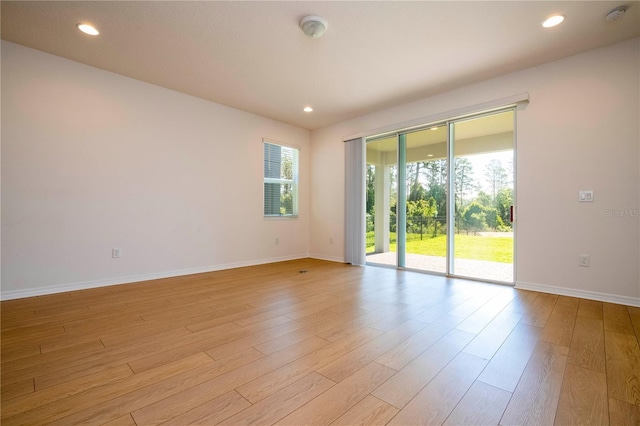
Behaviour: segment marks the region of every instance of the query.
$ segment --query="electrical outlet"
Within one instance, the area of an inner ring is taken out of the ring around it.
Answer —
[[[579,266],[585,267],[589,267],[590,263],[590,260],[589,255],[583,254],[581,255],[579,255]]]
[[[121,258],[121,249],[119,248],[113,248],[112,251],[112,258]]]

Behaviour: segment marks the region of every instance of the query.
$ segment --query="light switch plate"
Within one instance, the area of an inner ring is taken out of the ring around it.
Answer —
[[[579,191],[579,202],[593,202],[593,191],[591,190],[583,190]]]
[[[583,254],[579,255],[579,266],[585,267],[589,267],[590,265],[590,258],[588,254]]]

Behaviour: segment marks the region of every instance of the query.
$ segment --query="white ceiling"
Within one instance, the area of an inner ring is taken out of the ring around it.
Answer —
[[[308,129],[313,129],[591,49],[640,35],[640,2],[621,1],[423,1],[409,2],[383,1],[369,2],[323,1],[259,2],[121,1],[1,1],[2,38],[17,43],[137,79]],[[319,14],[330,23],[326,34],[317,40],[306,37],[298,27],[299,20],[307,14]],[[568,19],[558,27],[545,30],[539,23],[552,13],[564,13]],[[622,4],[630,6],[626,16],[618,22],[604,22],[606,12]],[[100,31],[100,36],[92,37],[80,33],[75,26],[79,22],[93,23]],[[314,106],[314,113],[303,113],[302,108],[307,105]]]

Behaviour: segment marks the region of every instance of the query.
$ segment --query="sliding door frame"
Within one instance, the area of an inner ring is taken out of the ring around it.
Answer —
[[[513,150],[514,154],[513,169],[513,203],[515,211],[517,204],[517,163],[516,159],[517,131],[517,114],[519,102],[469,113],[444,120],[433,121],[423,124],[392,131],[381,133],[365,138],[365,145],[370,141],[384,137],[396,136],[397,144],[397,176],[396,237],[396,269],[411,269],[406,267],[406,204],[407,200],[406,187],[406,137],[408,133],[424,130],[436,126],[447,125],[447,186],[446,227],[447,231],[446,244],[446,270],[444,274],[439,272],[418,270],[417,271],[438,275],[510,285],[515,285],[516,269],[516,256],[517,222],[514,217],[512,224],[513,230],[513,258],[512,265],[514,278],[513,282],[494,281],[489,279],[482,279],[455,274],[454,258],[455,242],[455,146],[455,123],[471,120],[502,113],[509,111],[513,111]],[[365,241],[361,244],[364,248]],[[525,100],[528,101],[528,93]]]

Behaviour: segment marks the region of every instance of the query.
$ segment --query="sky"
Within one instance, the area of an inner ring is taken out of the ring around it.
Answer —
[[[475,180],[483,186],[483,191],[490,194],[490,189],[487,183],[484,182],[485,180],[484,172],[487,165],[493,158],[500,160],[506,171],[512,174],[511,178],[513,181],[513,150],[505,151],[477,154],[465,156],[472,163],[474,172],[473,176]]]

